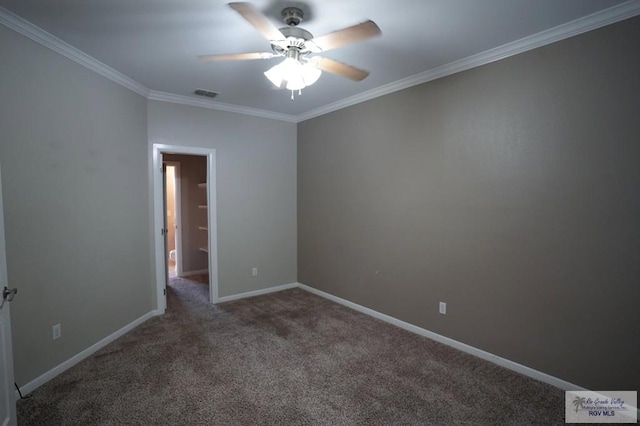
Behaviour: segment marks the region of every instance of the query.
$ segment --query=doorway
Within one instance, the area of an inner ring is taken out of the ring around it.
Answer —
[[[169,267],[175,263],[175,273],[178,277],[202,274],[208,272],[209,303],[216,303],[218,299],[217,222],[215,163],[215,149],[210,149],[157,144],[153,144],[152,150],[154,210],[154,231],[156,271],[157,305],[159,315],[166,311],[166,295],[169,278]],[[170,234],[169,217],[165,204],[167,192],[164,170],[167,170],[174,166],[174,192],[175,202],[172,215],[176,223],[174,229],[176,234]],[[176,160],[186,156],[198,156],[203,163],[203,175],[197,182],[191,177],[188,183],[186,173],[191,168]],[[187,261],[186,239],[190,240],[190,253],[194,256],[191,261]],[[172,238],[175,242],[174,262],[172,262],[169,244]],[[199,215],[186,216],[188,208],[199,211]],[[178,168],[174,163],[179,163]]]
[[[165,255],[165,261],[167,262],[169,279],[182,275],[181,234],[182,227],[181,222],[181,193],[180,170],[180,162],[167,161],[163,161],[165,168],[165,206],[167,242],[167,247]]]

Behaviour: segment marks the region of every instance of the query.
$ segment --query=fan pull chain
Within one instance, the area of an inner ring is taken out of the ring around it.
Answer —
[[[294,90],[291,90],[291,101],[294,101],[295,99],[294,94]],[[299,96],[301,96],[302,92],[301,88],[300,90],[299,88],[298,95]]]

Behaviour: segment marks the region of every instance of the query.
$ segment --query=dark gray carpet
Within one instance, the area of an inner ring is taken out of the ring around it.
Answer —
[[[30,399],[18,402],[18,419],[20,425],[121,425],[125,424],[190,425],[295,425],[318,424],[344,425],[433,424],[564,424],[564,395],[562,391],[435,342],[408,332],[298,289],[212,306],[207,304],[207,286],[178,278],[169,290],[168,314],[152,319],[36,390]]]

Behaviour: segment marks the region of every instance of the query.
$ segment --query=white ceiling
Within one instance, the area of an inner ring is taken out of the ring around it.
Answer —
[[[194,89],[201,88],[219,92],[216,102],[295,116],[301,116],[375,89],[564,24],[597,12],[620,5],[624,0],[310,0],[303,2],[254,0],[253,4],[267,15],[280,28],[279,12],[286,5],[300,5],[309,14],[300,26],[319,36],[372,18],[382,30],[382,37],[324,52],[324,56],[370,71],[370,76],[360,83],[326,73],[292,103],[288,91],[274,89],[262,73],[276,63],[279,59],[233,62],[205,63],[198,60],[196,55],[270,51],[269,43],[240,16],[226,5],[226,0],[0,0],[0,5],[96,59],[152,90],[197,98],[193,94]],[[637,9],[638,1],[629,2]]]

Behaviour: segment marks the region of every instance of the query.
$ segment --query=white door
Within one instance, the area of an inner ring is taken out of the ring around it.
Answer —
[[[0,180],[0,289],[3,289],[0,302],[0,339],[0,423],[2,426],[17,425],[14,386],[12,347],[10,312],[10,302],[16,291],[5,288],[8,286],[7,281],[6,254],[4,231],[4,224],[2,200],[2,189]]]

